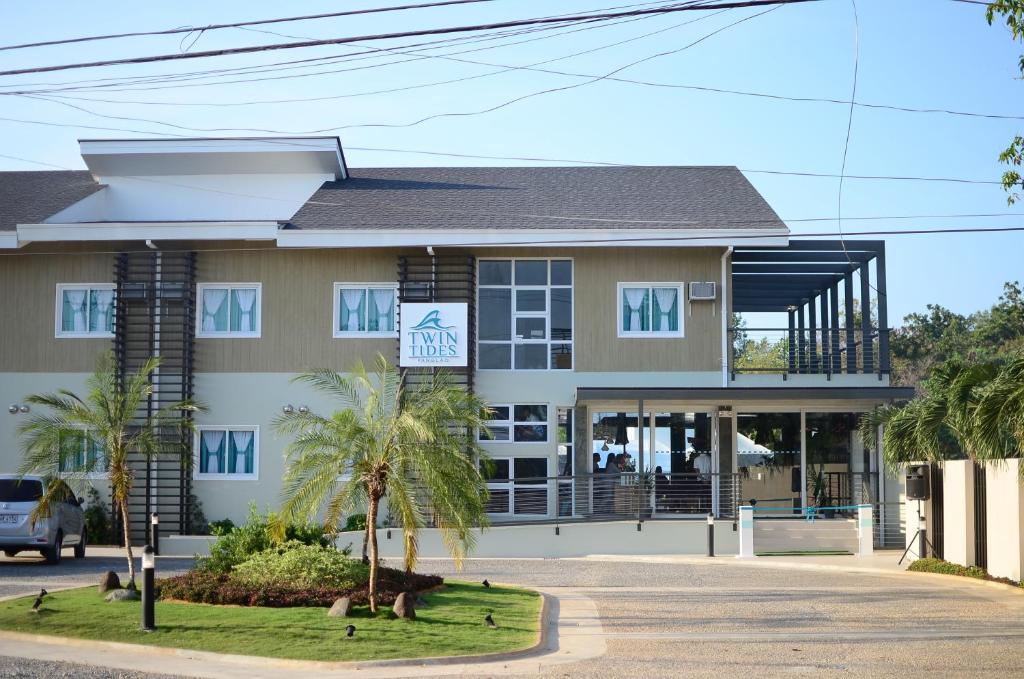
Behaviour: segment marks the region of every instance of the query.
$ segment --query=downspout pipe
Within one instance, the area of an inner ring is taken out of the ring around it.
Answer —
[[[722,382],[722,387],[725,388],[729,387],[729,337],[728,330],[730,318],[728,303],[729,290],[728,285],[728,261],[733,251],[734,247],[728,246],[721,257],[721,268],[722,312],[721,316],[722,330],[721,348]]]

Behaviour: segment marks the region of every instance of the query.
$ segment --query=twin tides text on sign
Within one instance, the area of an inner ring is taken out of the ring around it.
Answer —
[[[400,367],[435,366],[441,365],[463,367],[468,365],[468,316],[466,303],[403,303],[400,308]]]

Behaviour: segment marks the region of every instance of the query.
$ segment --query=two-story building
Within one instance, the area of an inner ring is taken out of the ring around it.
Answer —
[[[252,500],[262,507],[278,504],[286,441],[271,423],[285,409],[328,410],[330,402],[290,380],[307,367],[346,369],[358,360],[399,359],[401,336],[422,327],[424,304],[448,305],[466,315],[454,328],[463,335],[463,356],[441,362],[494,407],[486,447],[496,461],[490,478],[492,520],[513,522],[735,515],[736,504],[752,501],[785,517],[808,505],[841,507],[872,502],[884,529],[897,530],[900,482],[883,471],[880,451],[866,449],[856,431],[859,414],[910,393],[889,386],[884,242],[794,240],[783,222],[736,167],[461,167],[348,169],[337,138],[82,140],[86,172],[0,172],[0,399],[9,409],[0,419],[0,472],[16,471],[25,395],[61,389],[81,390],[100,353],[112,349],[122,371],[155,354],[163,358],[152,406],[192,395],[207,405],[189,445],[192,464],[170,459],[138,465],[133,524],[141,532],[147,512],[158,510],[166,532],[191,532],[190,496],[199,500],[207,518],[242,520]],[[405,362],[410,379],[433,364]]]

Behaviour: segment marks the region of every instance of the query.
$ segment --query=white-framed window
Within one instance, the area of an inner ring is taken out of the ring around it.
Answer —
[[[211,426],[203,425],[196,428],[194,449],[196,457],[194,464],[194,478],[199,479],[228,479],[257,480],[259,465],[259,426]]]
[[[114,301],[115,285],[104,283],[83,283],[81,284],[58,284],[56,290],[55,336],[59,338],[113,338]]]
[[[490,406],[491,413],[487,422],[487,431],[478,431],[478,441],[492,443],[548,443],[548,406],[541,404],[500,404]]]
[[[618,287],[617,304],[618,338],[637,337],[671,337],[678,338],[684,336],[683,308],[684,304],[684,283],[629,283],[619,282]]]
[[[487,484],[489,496],[486,508],[488,514],[496,516],[542,516],[548,514],[548,457],[498,457],[480,463]]]
[[[397,283],[335,283],[333,297],[333,337],[338,338],[354,337],[365,338],[397,338]]]
[[[200,338],[259,338],[261,334],[261,283],[199,283],[197,287],[197,329],[196,336]]]
[[[58,468],[59,475],[64,478],[75,477],[96,478],[103,478],[107,476],[109,471],[109,462],[103,442],[98,439],[87,429],[83,428],[72,435],[62,435],[60,441],[61,451]]]
[[[573,259],[518,258],[514,259],[482,259],[478,261],[477,362],[479,370],[573,370]]]

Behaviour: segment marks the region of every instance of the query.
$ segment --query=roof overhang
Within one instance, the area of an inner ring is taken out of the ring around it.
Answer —
[[[766,247],[783,247],[788,244],[789,229],[675,229],[671,230],[611,229],[464,229],[460,230],[436,229],[356,229],[310,230],[285,228],[279,232],[277,239],[279,247],[312,247],[325,248],[463,246],[498,247],[549,246],[638,247],[724,247],[739,244]]]
[[[578,387],[577,392],[577,402],[607,401],[611,402],[660,401],[684,401],[727,405],[737,403],[776,402],[789,402],[798,401],[811,405],[827,402],[864,402],[885,403],[912,399],[915,389],[908,387],[880,387],[719,387],[664,388]]]
[[[31,242],[63,242],[169,240],[274,240],[279,230],[279,223],[272,221],[230,221],[226,222],[123,222],[44,224],[21,224],[17,225],[16,247]]]
[[[95,177],[128,176],[248,174],[331,174],[337,179],[346,179],[347,169],[338,137],[310,137],[306,138],[243,138],[80,140],[81,156]]]

